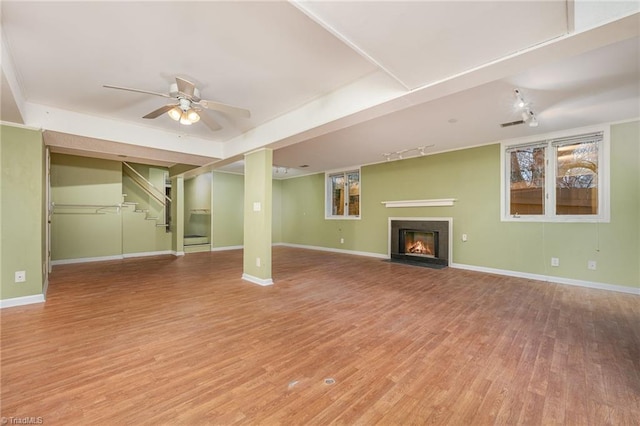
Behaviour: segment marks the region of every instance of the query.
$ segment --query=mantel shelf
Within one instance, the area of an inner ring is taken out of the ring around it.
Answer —
[[[413,207],[425,207],[448,206],[452,206],[457,199],[449,198],[445,199],[416,200],[384,201],[380,202],[388,208]]]

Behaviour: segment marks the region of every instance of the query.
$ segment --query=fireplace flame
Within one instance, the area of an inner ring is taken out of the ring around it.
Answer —
[[[433,255],[433,254],[429,247],[425,245],[422,241],[418,241],[409,247],[407,251],[410,253],[428,255]]]

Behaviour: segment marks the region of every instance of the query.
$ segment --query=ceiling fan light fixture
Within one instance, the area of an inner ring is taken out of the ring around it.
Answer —
[[[539,123],[536,117],[534,115],[529,122],[529,126],[532,127],[538,127]]]
[[[200,116],[199,115],[195,110],[191,109],[186,112],[187,117],[191,123],[195,123],[199,121],[200,120]]]
[[[182,110],[178,107],[176,106],[167,112],[167,113],[173,120],[178,121],[179,121],[182,115]]]
[[[185,125],[191,125],[192,123],[192,122],[189,118],[187,112],[183,112],[179,120],[180,124]]]

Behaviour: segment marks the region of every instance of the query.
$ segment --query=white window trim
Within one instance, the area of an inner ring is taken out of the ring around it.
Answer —
[[[567,130],[534,136],[503,141],[500,148],[500,206],[501,222],[547,222],[570,223],[574,222],[591,223],[610,223],[610,125],[600,125]],[[602,143],[598,151],[599,158],[598,183],[598,215],[555,215],[554,211],[556,194],[555,185],[556,157],[552,155],[553,149],[550,142],[545,153],[545,163],[548,159],[545,172],[545,215],[526,215],[516,216],[509,214],[508,194],[509,190],[506,161],[506,150],[510,147],[517,145],[532,144],[538,142],[549,142],[554,139],[595,132],[603,132]]]
[[[362,176],[360,167],[350,167],[348,168],[326,171],[324,177],[325,185],[325,204],[324,208],[326,220],[360,220],[362,213],[361,209],[362,207]],[[331,196],[331,190],[329,180],[329,176],[342,173],[355,172],[353,171],[358,171],[360,189],[359,198],[359,209],[360,215],[356,216],[342,215],[331,215],[330,213],[332,205]]]

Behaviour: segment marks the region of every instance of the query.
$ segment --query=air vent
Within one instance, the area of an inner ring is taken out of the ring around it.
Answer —
[[[500,124],[500,126],[504,128],[507,127],[523,124],[524,124],[524,121],[522,120],[516,120],[518,121],[509,122]]]

